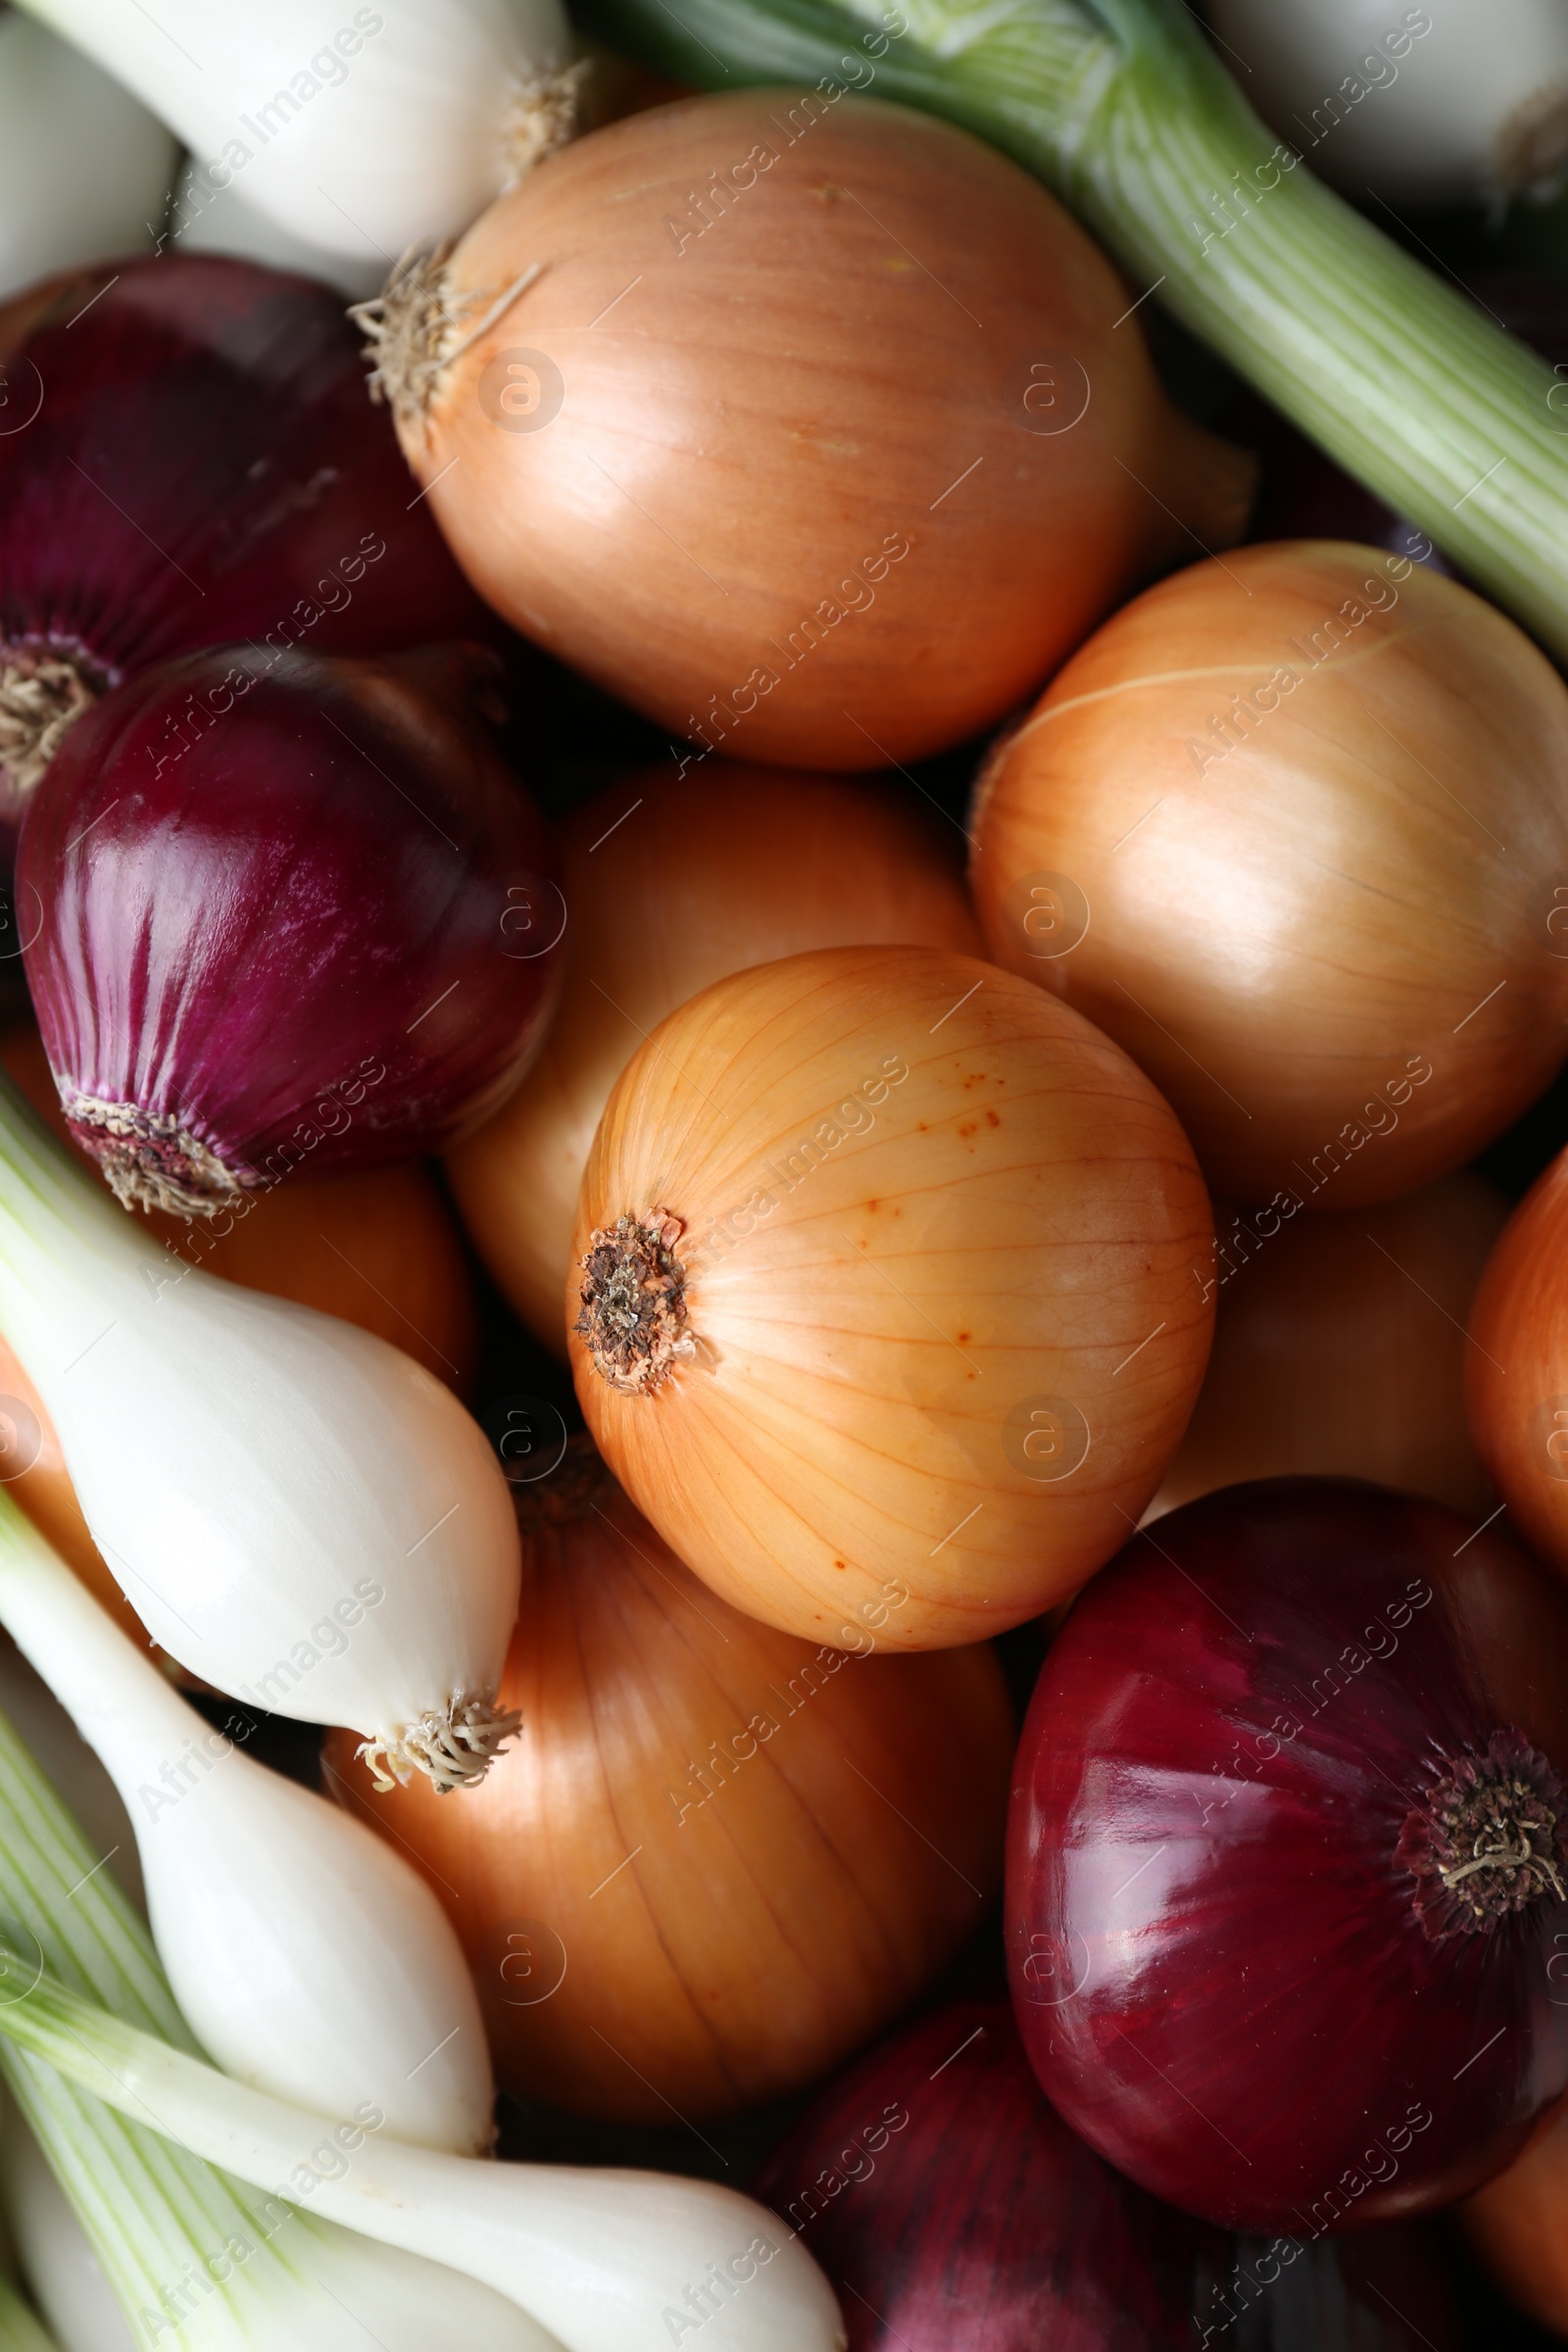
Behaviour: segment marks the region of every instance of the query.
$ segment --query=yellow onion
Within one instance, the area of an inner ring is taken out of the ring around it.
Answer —
[[[1231,544],[1244,524],[1252,464],[1172,411],[1152,372],[1125,283],[1060,206],[1013,164],[958,129],[871,99],[772,89],[695,98],[610,124],[558,153],[483,215],[452,254],[409,265],[364,313],[406,453],[467,577],[506,618],[697,748],[809,767],[878,767],[956,741],[1010,710],[1132,586],[1192,548]]]
[[[1458,2208],[1464,2233],[1514,2303],[1560,2338],[1568,2333],[1568,2099],[1547,2110],[1515,2162]],[[1568,1971],[1559,1956],[1547,1963],[1560,2000]]]
[[[735,970],[808,949],[845,944],[909,943],[979,953],[979,936],[951,843],[960,838],[906,793],[882,783],[754,768],[717,760],[677,780],[666,767],[627,778],[572,811],[556,835],[571,924],[564,992],[547,1040],[523,1085],[482,1132],[449,1157],[454,1191],[474,1242],[507,1296],[545,1344],[564,1354],[562,1303],[579,1186],[598,1120],[620,1068],[655,1025],[698,990]]]
[[[1467,1382],[1470,1422],[1477,1449],[1508,1510],[1515,1532],[1560,1571],[1568,1575],[1568,1157],[1567,1151],[1551,1163],[1516,1209],[1491,1258],[1470,1318]]]
[[[1461,1164],[1543,1090],[1568,1049],[1568,689],[1516,626],[1454,581],[1375,549],[1307,542],[1253,547],[1179,574],[1123,611],[1084,648],[994,760],[974,820],[973,887],[992,955],[1058,994],[1113,1035],[1169,1095],[1216,1190],[1237,1200],[1266,1200],[1281,1187],[1307,1207],[1336,1209],[1396,1198]]]
[[[910,1650],[979,1641],[1064,1598],[1119,1545],[1159,1484],[1197,1394],[1211,1332],[1209,1206],[1189,1145],[1166,1104],[1117,1047],[1041,990],[971,957],[911,948],[869,946],[805,954],[716,982],[665,1020],[623,1071],[600,1124],[581,1191],[569,1286],[573,1378],[592,1432],[628,1494],[687,1563],[727,1599],[773,1626],[850,1647],[873,1621],[883,1644]]]
[[[393,1343],[462,1394],[469,1388],[477,1354],[477,1312],[459,1235],[427,1170],[407,1164],[325,1182],[291,1177],[255,1201],[247,1214],[202,1226],[157,1212],[146,1214],[149,1265],[164,1248],[233,1282],[340,1316]],[[0,1478],[57,1549],[120,1622],[140,1628],[119,1583],[89,1535],[47,1409],[17,1356],[0,1336]],[[31,1023],[19,1023],[0,1034],[0,1063],[64,1143],[72,1143],[38,1033]]]
[[[1153,1507],[1161,1512],[1232,1483],[1302,1473],[1362,1477],[1482,1517],[1494,1500],[1469,1436],[1465,1410],[1466,1327],[1477,1283],[1509,1211],[1499,1193],[1465,1170],[1395,1204],[1311,1218],[1278,1207],[1218,1214],[1214,1282],[1218,1308],[1212,1353],[1192,1420]]]
[[[1014,1725],[1000,1667],[987,1646],[920,1657],[884,1656],[879,1633],[866,1626],[855,1654],[775,1632],[742,1616],[692,1577],[579,1441],[555,1479],[517,1492],[524,1541],[523,1596],[501,1702],[521,1712],[524,1729],[500,1768],[455,1804],[414,1786],[372,1802],[359,1796],[349,1734],[328,1741],[329,1787],[427,1870],[474,1967],[501,2083],[519,2094],[633,2123],[702,2118],[795,2090],[855,2050],[927,1986],[967,1939],[997,1888]]]

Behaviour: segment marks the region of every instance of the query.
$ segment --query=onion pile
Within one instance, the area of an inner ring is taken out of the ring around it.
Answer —
[[[1284,1480],[1235,1488],[1185,1507],[1137,1540],[1082,1599],[1046,1661],[1024,1731],[1007,1863],[1007,1957],[1017,2015],[1031,2059],[1054,2105],[1102,2154],[1154,2193],[1226,2227],[1313,2237],[1447,2203],[1503,2168],[1568,2081],[1568,2017],[1551,1977],[1568,1922],[1568,1594],[1494,1529],[1477,1532],[1451,1512],[1353,1482]]]
[[[28,0],[0,41],[120,130],[38,235],[62,273],[0,296],[0,2190],[24,2288],[0,2264],[0,2344],[122,2342],[437,2352],[1469,2352],[1482,2279],[1568,2327],[1568,349],[1549,289],[1506,295],[1516,345],[1344,207],[1224,76],[1226,27],[1257,45],[1259,92],[1332,55],[1325,6],[940,0],[444,0],[321,17],[318,2]],[[1525,113],[1458,155],[1408,131],[1456,34],[1417,9],[1376,35],[1326,157],[1369,156],[1365,187],[1548,187],[1567,122],[1547,0],[1508,0]],[[73,259],[160,154],[184,146],[148,258]],[[3,189],[59,133],[24,79],[0,96],[0,258],[23,249]],[[1457,280],[1479,237],[1430,227]]]
[[[1396,1198],[1462,1163],[1539,1095],[1568,1052],[1568,965],[1552,928],[1557,876],[1568,873],[1568,689],[1518,630],[1468,591],[1400,558],[1331,544],[1254,547],[1178,575],[1123,610],[1074,660],[997,757],[980,791],[972,879],[991,954],[1056,993],[1118,1040],[1169,1096],[1216,1188],[1244,1203],[1285,1194],[1304,1207],[1339,1209]]]
[[[480,649],[432,649],[371,663],[291,653],[274,660],[237,646],[159,666],[104,698],[70,733],[24,826],[18,865],[19,902],[36,924],[24,947],[28,983],[70,1130],[125,1203],[216,1217],[304,1166],[316,1174],[369,1167],[441,1146],[480,1121],[516,1082],[540,1035],[564,919],[543,820],[504,766],[483,722],[498,662]]]
[[[359,1796],[350,1741],[339,1735],[326,1749],[331,1788],[424,1870],[468,1950],[503,2083],[515,2092],[629,2122],[708,2117],[793,2091],[853,2051],[932,1982],[968,1936],[1000,1886],[1000,1837],[1015,1727],[997,1661],[984,1646],[932,1657],[894,1657],[868,1627],[854,1652],[768,1630],[705,1590],[629,1504],[581,1440],[555,1478],[514,1489],[524,1540],[523,1595],[501,1696],[524,1724],[507,1767],[460,1806],[414,1786],[377,1803]]]
[[[1153,376],[1121,282],[1051,196],[966,134],[870,100],[739,92],[640,114],[564,151],[486,212],[448,259],[409,266],[367,315],[406,454],[470,580],[511,622],[707,754],[836,768],[880,767],[959,740],[1006,712],[1133,586],[1200,544],[1231,544],[1245,523],[1250,464],[1169,409]]]
[[[568,1302],[573,1379],[590,1429],[627,1493],[688,1565],[734,1604],[782,1629],[853,1648],[866,1627],[896,1649],[980,1641],[1061,1600],[1111,1553],[1152,1494],[1178,1442],[1203,1370],[1213,1314],[1200,1270],[1212,1250],[1207,1201],[1186,1139],[1149,1083],[1105,1037],[1029,984],[952,953],[882,947],[819,952],[754,968],[705,990],[660,1026],[623,1071],[600,1124],[580,1197]]]
[[[593,1136],[613,1083],[643,1036],[699,990],[733,971],[808,949],[851,944],[908,943],[978,954],[979,935],[950,844],[960,837],[889,784],[770,771],[718,760],[677,779],[666,770],[636,774],[575,808],[559,829],[562,885],[572,914],[562,1001],[533,1070],[500,1114],[449,1162],[456,1196],[488,1267],[541,1341],[564,1353],[563,1301],[577,1198]]]

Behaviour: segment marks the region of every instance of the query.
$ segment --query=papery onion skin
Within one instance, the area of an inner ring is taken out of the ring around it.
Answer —
[[[1110,1554],[1158,1486],[1197,1393],[1210,1335],[1208,1205],[1189,1146],[1162,1099],[1109,1041],[1038,990],[979,961],[938,951],[875,947],[820,951],[731,976],[670,1015],[623,1071],[600,1126],[582,1188],[573,1256],[585,1261],[597,1235],[660,1211],[684,1287],[684,1321],[669,1328],[669,1372],[636,1395],[612,1386],[575,1322],[568,1338],[577,1393],[592,1433],[633,1499],[694,1570],[734,1604],[783,1629],[851,1647],[867,1625],[892,1648],[947,1647],[988,1637],[1061,1600]],[[581,1320],[585,1274],[574,1267],[567,1312]]]
[[[1207,546],[1231,544],[1245,521],[1251,464],[1174,413],[1154,379],[1122,280],[1050,195],[970,135],[876,100],[765,89],[694,99],[612,123],[559,154],[481,217],[439,276],[408,279],[378,355],[408,455],[468,577],[512,623],[706,753],[822,768],[879,767],[957,741],[1008,710],[1129,589],[1190,549],[1189,522]],[[451,356],[431,378],[422,362],[431,341]]]
[[[1480,1520],[1495,1502],[1470,1436],[1465,1411],[1466,1326],[1477,1284],[1509,1212],[1503,1197],[1472,1171],[1461,1171],[1398,1202],[1353,1212],[1281,1218],[1274,1211],[1218,1211],[1214,1276],[1218,1308],[1213,1349],[1193,1418],[1152,1508],[1159,1513],[1235,1482],[1295,1474],[1352,1476],[1428,1496]]]
[[[1384,553],[1329,543],[1280,543],[1197,565],[1146,594],[1098,632],[995,759],[973,818],[972,884],[992,956],[1069,1001],[1123,1044],[1168,1095],[1217,1191],[1249,1202],[1283,1192],[1308,1208],[1344,1208],[1396,1198],[1464,1162],[1544,1090],[1568,1050],[1568,958],[1552,929],[1557,878],[1568,874],[1568,689],[1516,626],[1458,584]]]
[[[1230,2241],[1149,2196],[1099,2159],[1056,2116],[1028,2067],[1009,2009],[1002,2000],[952,2001],[879,2046],[824,2091],[763,2167],[754,2190],[788,2222],[838,2286],[854,2352],[1190,2352],[1204,2286],[1229,2269]]]
[[[1515,1211],[1489,1263],[1470,1317],[1466,1372],[1470,1425],[1476,1446],[1520,1534],[1560,1573],[1568,1574],[1568,1353],[1564,1341],[1564,1314],[1568,1285],[1568,1152],[1552,1161]]]
[[[556,1477],[516,1491],[523,1531],[523,1594],[499,1704],[520,1710],[524,1725],[501,1771],[452,1804],[412,1788],[368,1800],[342,1733],[327,1741],[328,1788],[423,1868],[464,1941],[478,1984],[501,2083],[517,2095],[632,2124],[713,2116],[796,2090],[847,2056],[930,1984],[970,1936],[998,1886],[1014,1721],[1000,1669],[987,1647],[919,1658],[886,1656],[869,1630],[857,1657],[772,1631],[727,1607],[680,1563],[579,1444]]]
[[[503,1290],[544,1344],[565,1354],[562,1302],[581,1177],[599,1119],[616,1076],[643,1037],[689,997],[729,972],[810,949],[844,944],[911,943],[980,954],[979,932],[950,844],[962,840],[899,786],[712,761],[676,780],[666,767],[631,776],[573,810],[559,827],[558,846],[572,923],[561,1002],[535,1064],[512,1101],[449,1161],[454,1191],[476,1245]]]
[[[424,505],[416,503],[388,421],[367,412],[356,339],[327,286],[229,258],[165,255],[73,271],[0,306],[0,353],[17,414],[0,441],[0,688],[10,689],[47,655],[79,676],[86,696],[139,669],[201,646],[243,640],[331,654],[380,654],[438,639],[488,636],[495,626],[452,561]],[[15,824],[40,769],[35,728],[0,739],[0,819]]]
[[[478,648],[435,648],[375,662],[261,655],[241,646],[185,658],[127,682],[75,724],[26,815],[18,863],[19,903],[38,927],[24,950],[29,989],[72,1133],[123,1200],[212,1216],[304,1165],[313,1175],[367,1168],[441,1147],[482,1120],[514,1085],[541,1034],[560,958],[552,952],[564,920],[544,818],[500,760],[480,712],[496,659]]]
[[[1233,2228],[1312,2237],[1436,2207],[1480,2184],[1518,2152],[1535,2119],[1568,2082],[1568,2016],[1548,1976],[1568,1908],[1542,1879],[1526,1905],[1472,1933],[1452,1924],[1475,1877],[1447,1895],[1416,1854],[1433,1777],[1454,1759],[1487,1756],[1499,1733],[1523,1737],[1548,1782],[1568,1759],[1568,1596],[1506,1539],[1436,1506],[1346,1480],[1279,1480],[1231,1489],[1175,1512],[1129,1545],[1071,1614],[1041,1674],[1020,1747],[1009,1826],[1006,1911],[1009,1975],[1021,2032],[1047,2094],[1089,2143],[1154,2193]],[[1562,1879],[1567,1805],[1556,1782],[1550,1867]],[[1504,1875],[1494,1870],[1479,1900],[1499,1899]]]

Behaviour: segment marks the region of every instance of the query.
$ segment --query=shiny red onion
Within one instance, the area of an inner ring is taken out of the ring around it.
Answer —
[[[956,2000],[886,2041],[830,2084],[774,2154],[755,2187],[801,2236],[837,2287],[853,2352],[1167,2352],[1208,2345],[1218,2352],[1436,2352],[1452,2341],[1442,2257],[1398,2231],[1371,2231],[1348,2263],[1325,2241],[1243,2239],[1189,2220],[1111,2170],[1069,2130],[1039,2090],[1005,2001]]]
[[[23,823],[17,881],[29,984],[47,1054],[74,1133],[124,1202],[210,1214],[304,1164],[314,1174],[366,1167],[442,1148],[496,1107],[527,1065],[547,1012],[565,917],[543,816],[497,756],[485,721],[498,658],[477,647],[440,647],[375,662],[263,655],[243,646],[181,658],[104,695],[68,734]]]
[[[1006,1907],[1009,1977],[1026,2047],[1047,2093],[1091,2145],[1148,2188],[1210,2220],[1248,2230],[1310,2237],[1450,2201],[1502,2167],[1568,2080],[1568,2005],[1555,1979],[1568,1936],[1568,1594],[1496,1530],[1358,1482],[1298,1479],[1232,1488],[1184,1507],[1136,1538],[1079,1599],[1042,1669],[1019,1751],[1009,1831]]]
[[[0,306],[0,821],[14,824],[56,741],[96,692],[177,653],[235,640],[320,653],[376,653],[442,639],[490,635],[496,626],[459,572],[409,475],[386,414],[368,403],[360,341],[329,287],[220,256],[170,256],[77,270]]]

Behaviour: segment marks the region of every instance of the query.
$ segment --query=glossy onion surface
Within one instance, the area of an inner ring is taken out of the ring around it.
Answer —
[[[484,1118],[517,1080],[537,1040],[555,974],[564,912],[543,816],[499,759],[480,711],[495,658],[475,648],[440,648],[371,663],[288,655],[275,665],[245,647],[167,663],[108,695],[71,730],[25,818],[18,865],[19,904],[32,932],[24,961],[41,1032],[73,1133],[126,1201],[209,1213],[292,1172],[359,1169],[438,1148]]]
[[[1348,1481],[1281,1480],[1232,1489],[1183,1508],[1133,1542],[1074,1609],[1043,1668],[1020,1747],[1009,1831],[1006,1918],[1009,1974],[1022,2034],[1047,2094],[1093,2146],[1144,2185],[1208,2219],[1258,2231],[1310,2235],[1426,2210],[1476,2186],[1514,2155],[1537,2115],[1568,2083],[1568,2011],[1550,1972],[1567,1930],[1568,1596],[1507,1541],[1440,1508]]]
[[[1190,549],[1189,521],[1207,546],[1230,544],[1244,524],[1252,466],[1172,410],[1153,374],[1124,282],[1062,207],[1008,160],[956,128],[874,99],[763,89],[699,98],[614,123],[563,150],[480,217],[440,277],[436,318],[471,325],[429,399],[401,406],[404,446],[469,578],[512,623],[705,752],[816,767],[872,768],[955,742],[1005,712],[1133,586]],[[486,326],[495,294],[533,274]]]
[[[955,851],[962,839],[900,781],[839,778],[711,761],[678,779],[667,766],[627,778],[570,811],[558,829],[563,885],[572,914],[562,999],[534,1066],[514,1097],[449,1163],[454,1190],[477,1247],[495,1277],[543,1342],[565,1354],[563,1298],[580,1183],[596,1128],[616,1076],[651,1029],[699,990],[733,971],[817,947],[884,942],[918,944],[979,954],[979,935]]]
[[[1463,1170],[1397,1202],[1352,1212],[1282,1217],[1276,1209],[1217,1213],[1215,1339],[1202,1388],[1182,1445],[1155,1500],[1160,1511],[1243,1480],[1302,1473],[1355,1476],[1431,1497],[1481,1519],[1495,1502],[1469,1434],[1465,1408],[1466,1324],[1482,1270],[1508,1217],[1504,1198],[1475,1173]]]
[[[416,505],[389,419],[368,406],[360,343],[328,286],[227,258],[167,255],[71,272],[0,307],[0,358],[7,377],[6,432],[0,436],[0,706],[13,715],[6,694],[51,654],[93,688],[193,648],[249,639],[275,652],[380,653],[441,638],[483,635],[492,624],[443,544],[425,504]],[[0,765],[0,820],[15,822],[36,762],[22,773]]]
[[[1492,1257],[1471,1314],[1466,1368],[1470,1422],[1477,1449],[1521,1534],[1560,1572],[1568,1575],[1568,1152],[1547,1168],[1513,1214]]]
[[[1249,548],[1176,575],[1121,611],[1086,645],[997,757],[976,807],[971,881],[992,956],[1061,996],[1118,1040],[1169,1097],[1215,1190],[1241,1203],[1286,1197],[1330,1211],[1396,1198],[1465,1162],[1544,1089],[1568,1044],[1568,689],[1519,628],[1468,590],[1398,556],[1331,542]]]
[[[470,1956],[502,2082],[517,2094],[626,2121],[659,2123],[730,2111],[795,2090],[846,2057],[929,1985],[971,1936],[998,1888],[1014,1719],[997,1660],[987,1647],[921,1657],[887,1656],[868,1628],[857,1656],[766,1628],[731,1609],[689,1574],[578,1441],[557,1473],[515,1490],[523,1538],[523,1594],[499,1704],[520,1710],[523,1728],[501,1766],[457,1806],[413,1787],[368,1798],[349,1736],[334,1734],[327,1749],[335,1794],[425,1868]]]
[[[737,974],[703,992],[662,1023],[622,1073],[600,1125],[582,1187],[567,1299],[576,1391],[595,1438],[633,1499],[694,1570],[740,1608],[788,1630],[851,1647],[875,1611],[879,1642],[901,1648],[947,1647],[992,1635],[1062,1599],[1113,1551],[1156,1489],[1190,1411],[1207,1352],[1212,1307],[1202,1292],[1212,1249],[1207,1200],[1187,1142],[1166,1104],[1117,1047],[1043,992],[972,958],[911,947],[817,951]]]

